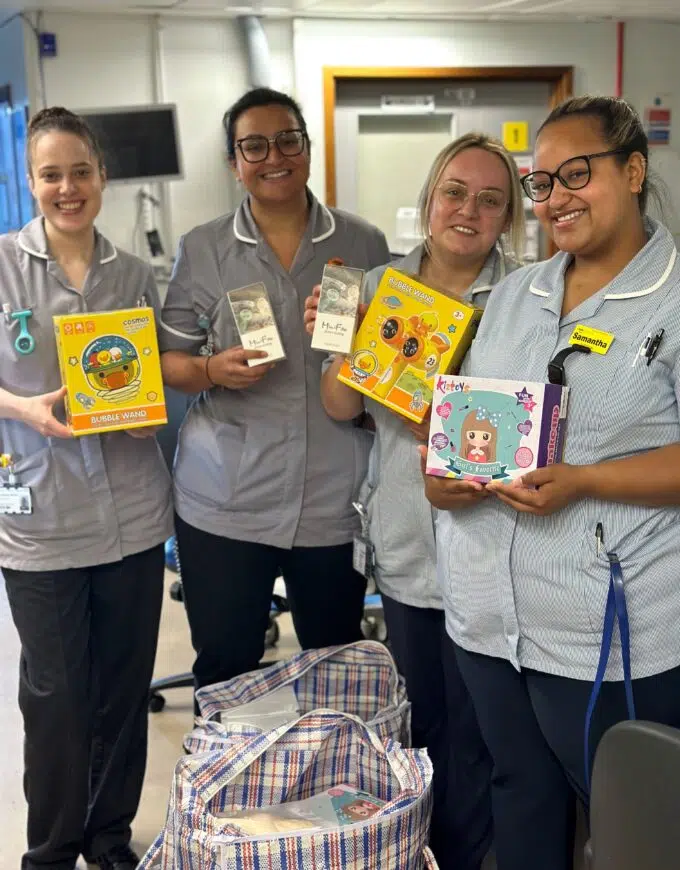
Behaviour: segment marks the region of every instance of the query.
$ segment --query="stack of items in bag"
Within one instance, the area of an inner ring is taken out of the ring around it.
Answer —
[[[196,693],[202,714],[185,743],[191,753],[180,760],[175,771],[165,827],[140,864],[140,870],[304,870],[315,867],[325,870],[419,870],[437,867],[428,844],[432,797],[432,764],[425,750],[405,748],[410,738],[410,705],[391,656],[384,646],[368,640],[342,647],[303,652],[291,660]],[[322,708],[331,701],[342,709]]]

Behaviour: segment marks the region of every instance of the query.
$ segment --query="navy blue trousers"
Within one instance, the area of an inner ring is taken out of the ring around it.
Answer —
[[[132,820],[137,812],[146,765],[148,695],[156,651],[163,587],[164,553],[162,544],[119,561],[89,568],[38,572],[3,568],[8,600],[21,643],[19,702],[24,721],[25,794],[28,805],[28,850],[22,859],[21,870],[72,870],[80,854],[90,860],[130,841]]]
[[[280,573],[285,580],[287,599],[298,640],[303,649],[318,648],[354,642],[362,639],[361,624],[367,580],[352,568],[352,543],[333,546],[297,547],[287,550],[263,544],[240,541],[211,534],[192,526],[176,515],[175,521],[184,596],[196,657],[193,672],[197,688],[224,681],[257,668],[263,654],[275,579]]]
[[[431,846],[441,870],[478,870],[491,845],[492,833],[490,790],[491,761],[483,741],[469,694],[458,669],[453,643],[446,633],[443,611],[406,605],[382,595],[390,646],[412,702],[413,746],[427,748],[434,767],[434,801],[431,834]]]
[[[592,688],[592,683],[528,670],[517,672],[508,661],[466,651],[456,646],[456,656],[461,673],[471,695],[484,739],[493,759],[492,794],[495,851],[498,870],[572,870],[573,862],[576,801],[580,799],[587,810],[583,740],[585,716]],[[680,667],[658,675],[633,681],[637,718],[680,727]],[[623,682],[605,682],[602,688],[591,726],[590,765],[600,739],[608,728],[627,717]]]

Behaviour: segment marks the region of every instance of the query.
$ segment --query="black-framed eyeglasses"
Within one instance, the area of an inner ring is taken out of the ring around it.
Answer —
[[[554,173],[543,171],[532,172],[522,178],[521,182],[526,195],[534,202],[542,202],[550,198],[556,180],[560,181],[561,185],[568,190],[578,190],[584,188],[591,179],[591,170],[590,161],[597,158],[628,153],[623,148],[586,155],[580,155],[569,159],[561,164]]]
[[[250,135],[236,141],[235,145],[240,151],[245,161],[251,163],[257,163],[266,160],[270,152],[271,145],[275,144],[281,155],[290,157],[300,155],[304,149],[307,138],[306,134],[300,129],[281,130],[274,137],[267,137],[263,135]]]

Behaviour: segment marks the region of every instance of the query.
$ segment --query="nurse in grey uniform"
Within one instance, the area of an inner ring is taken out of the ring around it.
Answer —
[[[86,122],[62,108],[40,111],[30,122],[28,134],[29,181],[41,215],[20,230],[0,238],[0,452],[7,457],[0,473],[4,508],[8,510],[10,474],[18,486],[30,490],[19,510],[32,501],[32,513],[0,513],[0,560],[12,614],[21,642],[19,701],[25,727],[25,792],[28,805],[28,850],[22,860],[22,870],[73,870],[80,854],[104,870],[134,870],[139,861],[130,848],[131,824],[138,806],[146,762],[148,686],[152,675],[160,613],[164,566],[163,543],[172,532],[170,479],[152,429],[73,437],[64,423],[64,407],[52,316],[135,307],[142,298],[160,314],[160,305],[150,266],[118,249],[94,229],[106,178],[101,152]]]
[[[173,388],[198,395],[181,428],[174,470],[177,536],[187,610],[196,657],[193,670],[199,688],[256,668],[262,656],[274,581],[282,573],[297,635],[304,649],[360,640],[365,580],[352,567],[352,538],[358,523],[351,504],[365,473],[372,434],[352,422],[332,422],[322,408],[319,388],[323,355],[311,349],[303,325],[303,301],[321,277],[324,265],[333,258],[367,270],[390,259],[384,236],[378,229],[351,215],[323,206],[307,188],[310,165],[309,139],[301,110],[289,96],[264,88],[246,93],[225,116],[228,157],[246,196],[236,211],[192,230],[182,240],[164,308],[161,342],[164,377]],[[261,352],[244,350],[225,292],[263,281],[282,340],[286,359],[249,367],[246,361],[261,358]]]
[[[564,461],[532,472],[510,486],[496,481],[474,492],[457,481],[427,477],[427,496],[440,509],[438,559],[448,628],[494,764],[492,792],[498,870],[572,870],[574,795],[587,804],[592,757],[603,732],[630,715],[680,728],[680,287],[680,264],[672,235],[663,225],[644,216],[651,185],[647,177],[648,141],[637,114],[623,99],[577,97],[554,109],[536,136],[535,172],[522,181],[539,220],[561,250],[551,259],[511,274],[491,294],[478,335],[464,364],[464,375],[546,382],[563,380],[570,389]],[[573,343],[587,328],[594,352],[575,352]],[[625,650],[630,650],[631,680],[626,680]]]
[[[443,603],[436,576],[435,513],[423,494],[419,459],[414,439],[427,440],[428,423],[415,425],[336,380],[342,356],[329,364],[322,380],[322,398],[329,415],[338,420],[350,419],[366,407],[375,421],[376,435],[370,458],[368,475],[360,496],[368,514],[370,539],[375,551],[375,575],[382,597],[390,644],[412,702],[413,744],[427,748],[434,763],[434,800],[431,843],[440,867],[473,870],[480,866],[490,844],[489,758],[481,739],[472,704],[457,667],[452,643],[445,630]],[[504,253],[502,235],[515,251],[522,249],[524,225],[522,194],[516,165],[500,143],[483,134],[469,133],[446,146],[436,157],[423,188],[420,209],[421,227],[427,241],[391,265],[483,307],[494,285],[518,265]],[[373,297],[385,267],[376,268],[366,277],[367,302]],[[306,316],[309,332],[313,330],[318,295],[308,298]]]

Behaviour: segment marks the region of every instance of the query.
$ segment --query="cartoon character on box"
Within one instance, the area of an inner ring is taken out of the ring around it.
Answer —
[[[466,392],[457,389],[446,394],[434,410],[443,431],[432,434],[430,447],[446,464],[446,469],[453,477],[487,482],[491,480],[509,480],[513,471],[530,466],[534,459],[534,452],[523,442],[533,430],[530,410],[513,396],[492,391],[476,390]]]
[[[441,357],[450,347],[450,342],[443,333],[437,332],[438,320],[436,312],[425,312],[407,319],[395,314],[391,315],[384,320],[379,329],[380,340],[397,352],[387,367],[373,392],[384,399],[408,366],[422,370],[426,378],[431,376],[438,368]]]
[[[491,415],[478,409],[469,412],[463,423],[461,435],[461,443],[464,448],[465,459],[470,462],[485,463],[493,463],[496,458],[496,446],[498,434],[497,423],[491,422],[498,419],[496,415]]]
[[[367,794],[355,793],[341,789],[331,788],[328,792],[334,810],[341,824],[363,821],[373,816],[385,803]]]
[[[95,339],[86,346],[82,358],[82,367],[88,383],[100,399],[114,404],[130,400],[138,394],[141,384],[141,366],[137,349],[128,339],[115,335],[106,335]]]

